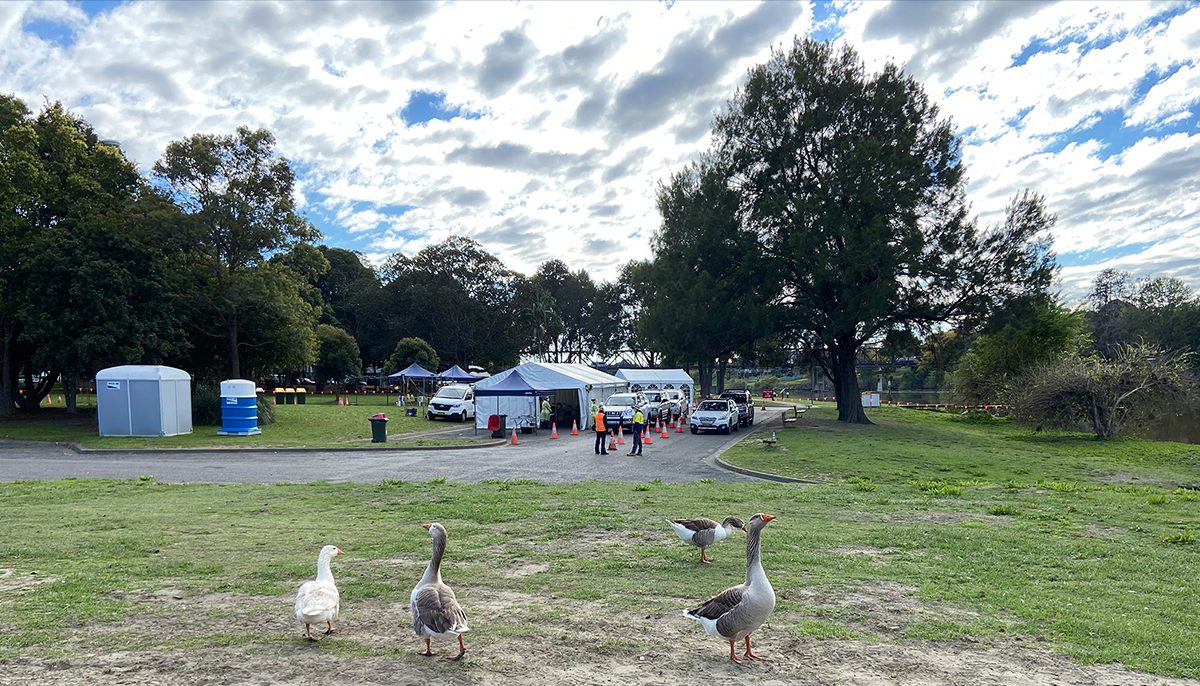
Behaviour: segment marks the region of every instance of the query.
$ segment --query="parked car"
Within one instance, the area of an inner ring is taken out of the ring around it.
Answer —
[[[635,408],[644,405],[646,401],[642,393],[616,393],[603,402],[605,417],[605,424],[608,429],[615,430],[619,427],[632,429],[632,420]]]
[[[439,418],[454,419],[461,422],[468,418],[475,418],[475,412],[473,387],[463,384],[450,384],[439,389],[427,406],[427,419],[432,420]]]
[[[763,389],[760,396],[764,399],[774,399],[776,396],[775,391],[771,389]]]
[[[730,399],[736,404],[739,418],[739,425],[748,427],[752,425],[754,420],[754,413],[753,398],[749,390],[741,389],[730,389],[721,393],[720,397]]]
[[[690,430],[693,435],[701,431],[718,431],[727,434],[738,430],[739,424],[738,410],[737,406],[732,400],[725,398],[720,398],[702,401],[696,411],[692,413],[690,421]]]
[[[680,406],[678,398],[678,391],[660,390],[648,390],[644,392],[646,404],[643,408],[647,422],[661,421],[666,422],[680,415]]]
[[[689,407],[687,399],[681,391],[676,389],[667,389],[663,391],[672,406],[671,410],[673,418],[680,418],[685,412],[685,408]]]

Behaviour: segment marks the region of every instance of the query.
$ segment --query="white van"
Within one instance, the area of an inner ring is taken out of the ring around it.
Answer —
[[[451,418],[461,422],[475,417],[474,396],[472,387],[464,384],[453,384],[441,387],[427,405],[427,419],[432,420],[439,418]]]

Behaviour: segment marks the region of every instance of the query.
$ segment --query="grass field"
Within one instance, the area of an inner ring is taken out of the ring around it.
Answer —
[[[280,405],[276,407],[276,422],[262,427],[262,434],[244,437],[216,436],[217,426],[196,426],[191,434],[166,437],[102,437],[98,435],[94,406],[84,405],[78,418],[68,418],[59,410],[44,410],[45,417],[24,416],[0,422],[0,438],[72,442],[90,448],[198,448],[221,447],[398,447],[394,444],[370,444],[371,428],[368,418],[375,413],[384,412],[389,416],[388,431],[390,437],[401,438],[406,434],[444,431],[471,425],[452,422],[431,422],[422,417],[403,416],[403,409],[388,403],[384,396],[354,396],[352,406],[335,406],[333,396],[316,396],[303,405]],[[439,439],[434,436],[405,441],[401,445],[464,445],[475,441]]]
[[[838,427],[820,409],[795,429],[777,430],[780,444],[770,452],[753,438],[724,457],[753,468],[831,479],[817,486],[757,483],[539,485],[535,482],[330,484],[255,486],[161,485],[150,480],[22,482],[0,485],[6,529],[0,550],[0,662],[17,683],[190,682],[180,670],[228,669],[234,681],[301,683],[331,670],[352,681],[448,679],[481,683],[688,683],[717,680],[746,683],[768,678],[791,683],[1186,683],[1145,674],[1200,678],[1200,577],[1200,492],[1183,487],[1200,481],[1197,446],[1037,434],[1005,424],[974,424],[939,415],[885,409],[873,428]],[[663,522],[663,517],[749,515],[759,510],[779,516],[764,532],[764,564],[781,601],[755,646],[775,660],[740,671],[723,659],[722,645],[678,614],[680,609],[738,581],[744,569],[741,536],[712,550],[717,563],[702,567]],[[405,616],[408,593],[428,559],[429,540],[420,523],[440,520],[451,532],[445,573],[473,620],[467,661],[443,667],[420,658]],[[294,589],[312,575],[317,550],[329,542],[347,551],[333,566],[344,599],[340,633],[312,646],[303,642],[290,610]]]

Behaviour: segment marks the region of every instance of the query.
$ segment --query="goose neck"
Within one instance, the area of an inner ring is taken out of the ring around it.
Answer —
[[[440,568],[446,545],[446,540],[444,536],[435,533],[432,537],[432,554],[431,559],[420,582],[421,585],[437,582],[441,583]]]
[[[317,581],[324,582],[333,582],[333,577],[330,566],[330,555],[323,552],[319,556],[317,568]]]
[[[762,568],[760,550],[760,540],[761,528],[752,527],[748,533],[746,547],[746,557],[747,561],[746,580],[746,585],[752,585],[756,577],[759,578],[765,578],[765,572]]]

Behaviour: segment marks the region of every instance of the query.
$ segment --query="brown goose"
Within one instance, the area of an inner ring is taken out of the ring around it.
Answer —
[[[725,539],[736,528],[746,531],[746,524],[737,517],[729,516],[720,524],[713,520],[705,518],[674,520],[667,520],[672,526],[680,539],[700,548],[700,561],[707,564],[713,560],[706,556],[705,549],[710,546]]]
[[[700,622],[708,634],[721,637],[729,641],[730,649],[729,659],[738,663],[742,662],[735,654],[735,645],[740,639],[745,641],[744,657],[758,660],[766,659],[752,652],[750,634],[763,624],[772,612],[776,601],[775,593],[762,568],[760,553],[760,534],[766,524],[776,518],[772,514],[755,514],[749,523],[747,541],[747,566],[745,583],[728,589],[697,607],[683,611],[685,615]]]
[[[432,543],[432,557],[421,579],[410,595],[410,607],[413,629],[417,636],[425,639],[426,650],[422,655],[433,656],[430,643],[432,637],[442,638],[457,637],[460,650],[454,660],[462,659],[466,651],[462,635],[469,630],[466,614],[458,603],[452,589],[441,580],[440,567],[448,537],[445,529],[440,523],[427,523],[422,526],[430,532]]]

